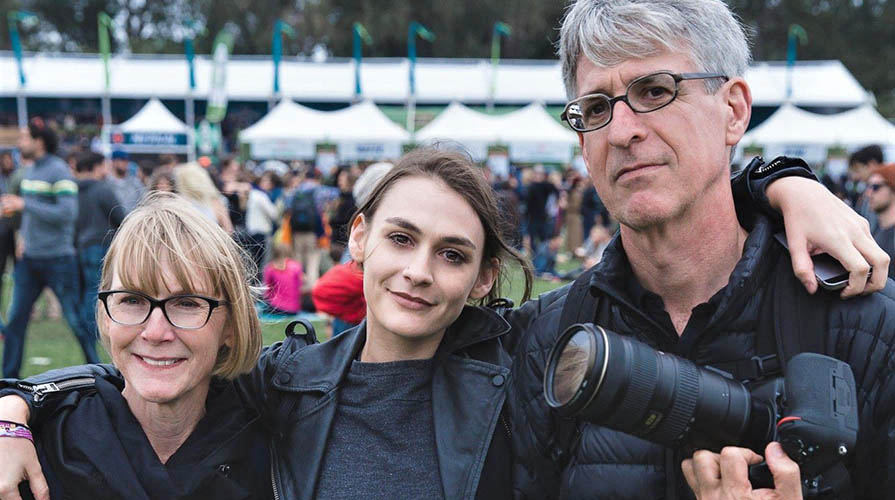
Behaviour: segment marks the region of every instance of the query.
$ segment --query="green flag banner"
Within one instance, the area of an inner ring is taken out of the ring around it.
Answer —
[[[109,68],[110,48],[109,29],[113,26],[113,21],[109,15],[104,12],[100,12],[97,17],[98,21],[98,29],[99,51],[104,67],[105,85],[105,89],[108,93],[110,86],[110,75]]]
[[[213,45],[213,70],[207,105],[206,118],[210,123],[218,123],[222,121],[226,114],[228,98],[227,94],[226,81],[227,64],[229,57],[229,53],[232,48],[233,40],[232,34],[228,30],[223,30],[217,36]]]

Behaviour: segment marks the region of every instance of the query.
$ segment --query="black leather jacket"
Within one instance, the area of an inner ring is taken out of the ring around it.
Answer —
[[[436,366],[432,382],[432,396],[436,449],[445,499],[489,499],[510,498],[512,494],[510,430],[505,389],[510,381],[510,359],[501,345],[501,338],[510,329],[505,320],[489,308],[466,307],[459,318],[448,330],[436,355]],[[263,354],[257,370],[238,383],[245,397],[259,406],[275,433],[272,445],[278,498],[314,499],[317,480],[338,402],[339,385],[365,342],[365,322],[358,326],[325,343],[309,345],[295,336],[269,349]]]
[[[585,422],[576,422],[580,438],[571,441],[572,447],[563,449],[558,440],[560,426],[569,424],[550,411],[543,396],[543,375],[547,355],[563,328],[559,320],[569,289],[568,285],[545,294],[507,316],[514,328],[524,332],[514,359],[514,385],[510,393],[518,398],[520,428],[515,429],[519,467],[514,473],[518,481],[527,478],[523,491],[531,498],[551,498],[659,499],[691,496],[680,472],[680,456],[669,456],[665,449],[647,441]],[[597,302],[595,322],[612,331],[633,337],[657,349],[689,359],[699,365],[716,365],[746,360],[755,355],[762,301],[771,297],[770,288],[779,275],[795,281],[788,254],[774,241],[768,221],[760,217],[745,244],[743,255],[722,292],[715,312],[700,331],[689,331],[681,338],[638,305],[625,287],[630,268],[618,237],[610,244],[589,283]],[[828,315],[828,329],[825,333],[825,354],[848,362],[855,373],[860,425],[856,454],[847,465],[857,498],[890,498],[895,488],[895,284],[891,279],[882,292],[853,299],[824,301],[818,295],[812,313]],[[568,457],[566,464],[555,459],[562,456]]]

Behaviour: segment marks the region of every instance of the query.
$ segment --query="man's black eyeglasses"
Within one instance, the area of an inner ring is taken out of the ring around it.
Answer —
[[[218,307],[227,304],[223,301],[198,295],[178,295],[159,300],[137,291],[122,290],[100,291],[97,296],[103,303],[108,316],[113,321],[120,324],[130,326],[141,324],[146,321],[156,307],[160,308],[169,323],[177,328],[188,329],[199,329],[206,325],[213,311]]]
[[[636,113],[646,113],[658,110],[670,104],[678,95],[679,83],[684,80],[718,78],[729,79],[726,75],[718,73],[683,73],[679,74],[663,71],[639,77],[628,84],[625,94],[611,98],[604,94],[598,93],[585,95],[571,101],[566,106],[561,116],[577,132],[586,132],[599,129],[607,125],[611,120],[614,105],[619,101],[623,101]]]

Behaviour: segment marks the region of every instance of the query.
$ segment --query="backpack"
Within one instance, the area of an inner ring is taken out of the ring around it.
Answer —
[[[316,231],[318,215],[314,198],[314,189],[303,190],[299,188],[293,195],[289,207],[291,229],[293,233],[300,232],[311,232]]]
[[[756,355],[748,360],[715,364],[714,368],[730,373],[736,380],[754,380],[762,377],[782,375],[785,362],[797,354],[804,352],[824,353],[826,336],[818,333],[828,331],[828,314],[818,314],[818,300],[823,301],[822,309],[827,310],[834,297],[833,293],[820,289],[816,293],[817,297],[810,296],[799,281],[787,275],[785,268],[773,277],[773,288],[761,305],[756,342]],[[597,297],[590,293],[590,284],[596,266],[579,276],[570,287],[561,312],[559,327],[560,333],[573,324],[595,322],[598,304]],[[838,462],[823,474],[822,484],[813,488],[814,498],[853,498],[849,473],[843,462]],[[580,437],[580,430],[574,420],[566,419],[559,427],[551,452],[553,458],[563,464],[568,462]],[[670,483],[667,489],[667,498],[678,498]],[[673,460],[669,460],[672,451],[667,458],[666,467],[673,465]]]

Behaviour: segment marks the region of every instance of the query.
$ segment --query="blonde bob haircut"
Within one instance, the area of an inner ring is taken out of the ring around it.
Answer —
[[[194,161],[176,166],[173,170],[174,179],[177,192],[188,198],[204,203],[210,203],[219,199],[220,194],[208,172]]]
[[[169,296],[162,272],[163,265],[167,265],[185,293],[210,296],[226,302],[227,319],[224,328],[232,331],[232,348],[221,347],[212,375],[230,380],[251,370],[259,358],[262,344],[261,327],[254,307],[255,293],[249,283],[251,261],[243,250],[222,229],[199,212],[189,201],[174,193],[152,192],[125,219],[114,237],[104,260],[99,290],[110,290],[115,273],[125,289],[139,291],[155,297]],[[108,350],[109,345],[105,310],[98,300],[96,313],[101,339]]]

